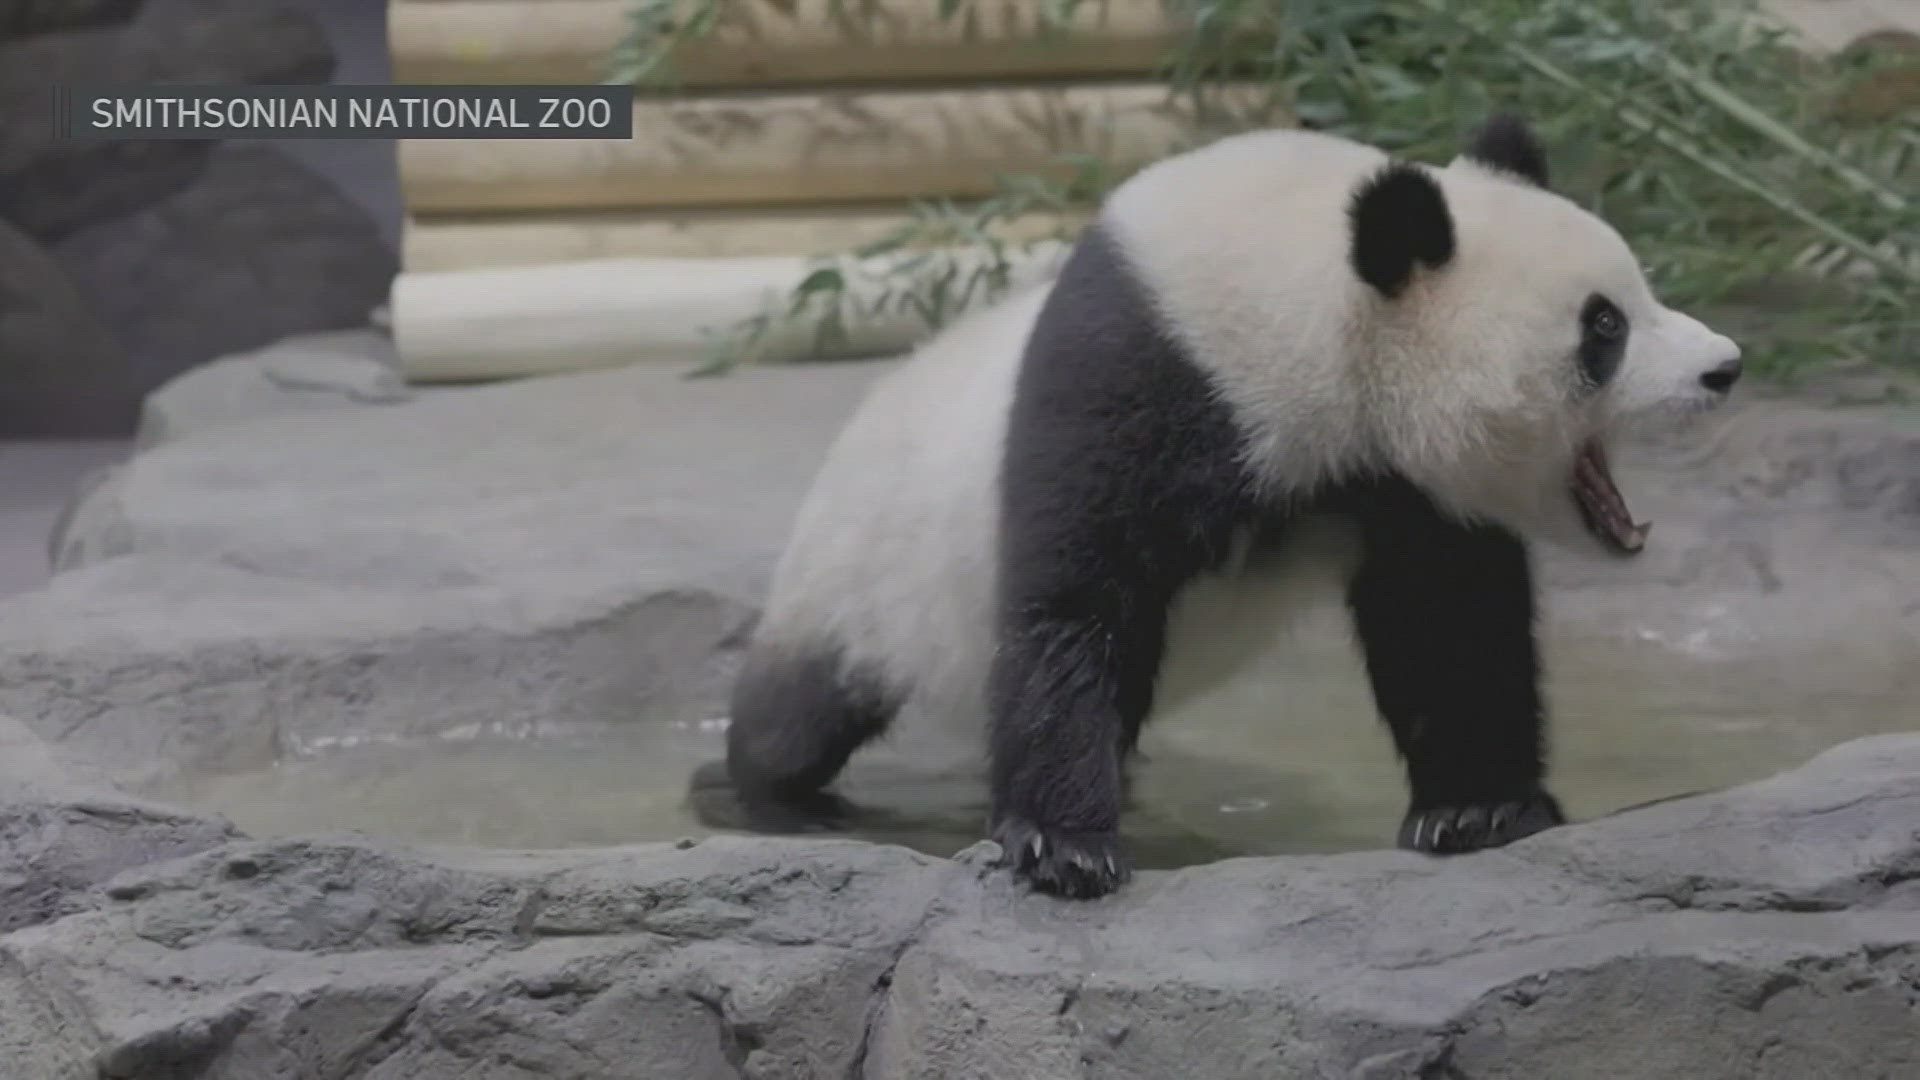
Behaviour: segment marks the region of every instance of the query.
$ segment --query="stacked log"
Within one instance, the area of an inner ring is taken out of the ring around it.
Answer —
[[[970,5],[960,17],[942,18],[940,0],[731,0],[710,33],[690,41],[674,60],[674,78],[682,86],[706,90],[826,85],[1001,82],[1038,78],[1138,76],[1152,71],[1173,39],[1160,0],[1103,0],[1079,5],[1061,29],[1041,21],[1042,4],[1031,0],[995,0]],[[598,82],[636,7],[633,0],[397,0],[389,17],[396,82],[448,84]]]
[[[892,234],[912,217],[914,203],[991,197],[1004,176],[1062,171],[1075,156],[1095,156],[1124,168],[1160,157],[1193,137],[1201,116],[1155,77],[1175,34],[1159,0],[1107,0],[1079,5],[1064,26],[1043,25],[1041,0],[988,0],[966,6],[964,18],[941,18],[942,0],[732,0],[712,29],[674,52],[670,87],[637,96],[632,140],[418,140],[400,147],[401,176],[409,213],[403,253],[408,274],[432,275],[396,288],[393,318],[411,369],[448,377],[502,373],[497,351],[465,373],[449,350],[472,336],[454,324],[466,289],[474,305],[522,287],[544,296],[565,264],[595,260],[631,289],[653,289],[679,272],[704,279],[726,296],[685,309],[729,313],[806,275],[809,256],[843,252]],[[393,0],[389,18],[396,82],[447,84],[584,83],[604,78],[637,0]],[[538,371],[673,352],[693,330],[661,329],[657,342],[579,340],[585,326],[640,332],[631,318],[585,314],[574,305],[551,340],[568,340],[519,366]],[[1037,215],[1003,224],[1001,238],[1019,242],[1059,235],[1077,219]],[[899,327],[852,333],[839,349],[898,345]],[[1253,88],[1227,89],[1228,105],[1245,109],[1259,99]],[[581,285],[578,296],[618,302],[619,291]]]

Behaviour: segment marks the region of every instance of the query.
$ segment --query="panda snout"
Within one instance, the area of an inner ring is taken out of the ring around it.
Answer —
[[[1700,376],[1699,381],[1707,389],[1717,394],[1727,394],[1738,380],[1743,370],[1743,363],[1740,357],[1736,356],[1721,362]]]

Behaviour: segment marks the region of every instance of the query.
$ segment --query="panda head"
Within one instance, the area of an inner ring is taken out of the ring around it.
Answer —
[[[1640,418],[1703,411],[1723,401],[1740,373],[1740,350],[1733,341],[1656,299],[1626,242],[1602,220],[1548,189],[1545,156],[1525,125],[1502,116],[1485,125],[1463,154],[1444,168],[1389,161],[1366,170],[1349,193],[1347,220],[1353,303],[1345,337],[1361,369],[1362,403],[1379,453],[1450,509],[1577,548],[1629,555],[1640,550],[1649,527],[1635,522],[1609,471],[1608,437]]]

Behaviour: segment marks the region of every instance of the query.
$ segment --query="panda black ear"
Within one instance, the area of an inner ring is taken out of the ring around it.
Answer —
[[[1455,242],[1453,222],[1440,186],[1427,172],[1409,163],[1389,164],[1363,182],[1355,192],[1349,208],[1352,266],[1360,278],[1389,299],[1397,296],[1413,278],[1416,262],[1437,270],[1453,257]]]
[[[1498,114],[1487,120],[1462,155],[1485,166],[1513,174],[1543,189],[1549,186],[1548,167],[1544,151],[1534,134],[1523,121],[1509,114]]]

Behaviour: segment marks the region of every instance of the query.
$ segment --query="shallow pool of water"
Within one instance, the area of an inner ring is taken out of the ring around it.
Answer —
[[[150,794],[222,813],[256,836],[353,831],[389,838],[515,847],[597,845],[666,840],[709,832],[690,807],[686,785],[693,768],[721,754],[723,724],[632,724],[591,736],[540,741],[445,741],[427,745],[357,747],[250,773],[176,778]],[[1905,668],[1847,653],[1706,663],[1658,646],[1596,640],[1556,640],[1548,648],[1552,784],[1574,817],[1592,817],[1646,801],[1749,781],[1795,766],[1832,745],[1861,735],[1920,728],[1920,665]],[[1237,682],[1148,728],[1126,828],[1136,855],[1144,865],[1179,865],[1231,855],[1361,849],[1389,844],[1404,808],[1404,785],[1385,728],[1376,720],[1357,657],[1339,641],[1294,641]],[[986,808],[980,769],[929,775],[882,748],[857,757],[842,786],[850,797],[875,811],[860,833],[947,856],[979,838]]]

